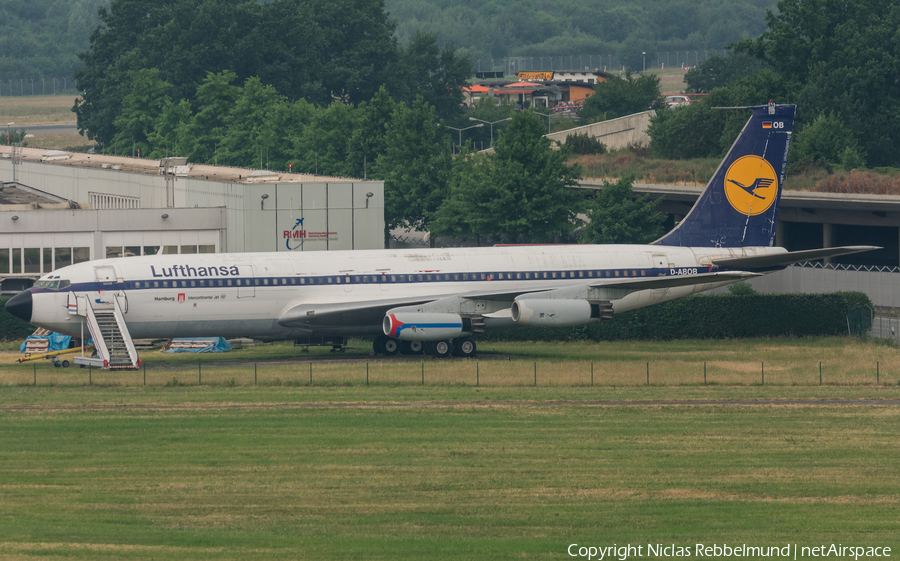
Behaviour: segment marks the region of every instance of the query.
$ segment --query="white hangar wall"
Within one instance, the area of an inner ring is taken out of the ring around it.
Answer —
[[[163,176],[153,172],[158,165],[157,161],[105,156],[72,155],[70,159],[57,162],[40,162],[41,150],[24,148],[20,162],[15,167],[7,151],[0,157],[0,180],[19,183],[78,203],[100,204],[118,197],[132,199],[123,203],[134,208],[160,210],[154,216],[163,214],[165,209],[224,208],[225,225],[219,252],[296,251],[314,251],[348,249],[382,249],[384,242],[384,182],[362,180],[281,174],[275,175],[281,180],[256,183],[247,180],[251,170],[194,165],[188,177]],[[119,162],[125,169],[102,169],[98,161]],[[165,228],[156,217],[143,225],[149,230]]]

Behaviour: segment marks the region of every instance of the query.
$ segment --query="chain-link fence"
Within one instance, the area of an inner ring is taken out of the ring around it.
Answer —
[[[714,55],[727,56],[727,50],[701,50],[661,51],[653,53],[636,53],[626,57],[619,54],[589,54],[528,56],[497,58],[479,58],[474,61],[476,72],[500,72],[511,77],[522,71],[559,71],[598,70],[610,72],[622,72],[626,67],[634,71],[640,71],[644,69],[659,69],[693,67]],[[640,65],[634,68],[635,61]]]
[[[77,94],[78,92],[75,87],[75,82],[71,77],[53,78],[10,78],[0,77],[0,97],[44,96],[48,95],[71,94]]]

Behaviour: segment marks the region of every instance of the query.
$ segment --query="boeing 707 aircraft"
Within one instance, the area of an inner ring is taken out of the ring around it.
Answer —
[[[215,336],[284,340],[322,336],[375,336],[374,350],[383,354],[426,352],[436,356],[472,356],[477,346],[471,335],[490,329],[513,326],[571,326],[610,318],[613,314],[659,303],[779,270],[791,263],[875,249],[861,246],[792,252],[772,245],[796,106],[770,104],[750,108],[754,112],[689,214],[671,231],[651,245],[581,245],[277,253],[162,255],[97,260],[57,269],[8,301],[6,307],[13,315],[56,332],[102,340],[97,352],[105,367],[133,367],[140,363],[129,347],[130,359],[117,360],[117,339],[148,338]]]

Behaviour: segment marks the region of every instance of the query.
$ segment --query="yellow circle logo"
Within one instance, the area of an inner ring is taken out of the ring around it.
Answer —
[[[725,176],[724,188],[727,199],[733,208],[743,214],[753,216],[758,215],[769,209],[776,199],[778,191],[778,180],[775,171],[770,163],[761,157],[753,155],[748,155],[737,159],[728,169]]]

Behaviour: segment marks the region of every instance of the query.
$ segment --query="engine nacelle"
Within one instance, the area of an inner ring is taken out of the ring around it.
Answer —
[[[457,314],[437,313],[389,313],[383,319],[383,332],[390,337],[407,341],[435,341],[446,340],[458,337],[462,334],[463,324],[461,316]]]
[[[512,318],[515,322],[522,325],[546,327],[554,326],[556,327],[581,325],[589,322],[591,318],[591,305],[587,300],[579,299],[524,299],[514,301],[511,308]]]

